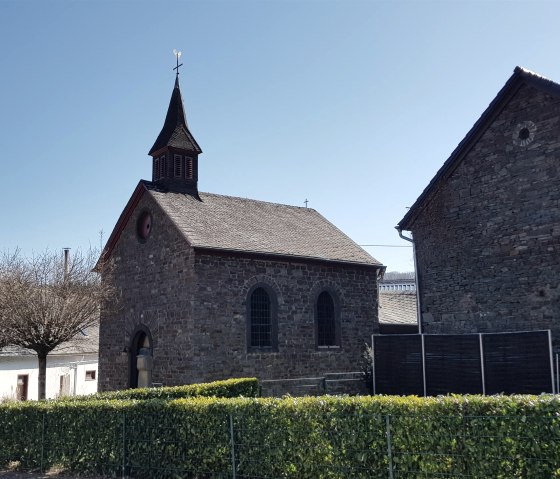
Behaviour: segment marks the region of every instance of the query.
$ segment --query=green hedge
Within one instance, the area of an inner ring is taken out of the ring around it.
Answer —
[[[269,478],[388,478],[390,467],[395,478],[434,478],[438,477],[511,479],[516,478],[560,478],[560,400],[555,396],[480,396],[427,398],[375,397],[239,398],[229,399],[203,397],[177,400],[148,400],[23,403],[0,405],[0,458],[4,465],[14,460],[26,468],[61,466],[73,471],[113,474],[127,473],[135,477],[231,477],[233,456],[238,477]]]
[[[133,399],[140,400],[163,399],[167,400],[201,396],[208,397],[217,397],[230,398],[243,396],[244,397],[258,397],[260,392],[257,378],[234,378],[206,383],[194,384],[171,387],[147,388],[142,388],[113,391],[99,393],[87,396],[76,396],[66,397],[58,399],[66,402],[87,401],[96,399],[109,400],[124,400]]]

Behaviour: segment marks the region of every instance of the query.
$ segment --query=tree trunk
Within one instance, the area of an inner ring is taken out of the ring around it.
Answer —
[[[46,380],[47,358],[47,353],[38,352],[38,361],[39,365],[38,380],[38,399],[41,400],[46,398]]]

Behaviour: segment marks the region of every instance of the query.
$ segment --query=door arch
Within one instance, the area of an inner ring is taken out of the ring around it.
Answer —
[[[138,388],[138,378],[137,357],[141,349],[148,349],[153,353],[153,342],[150,329],[143,325],[139,325],[133,333],[129,348],[129,373],[128,388]]]

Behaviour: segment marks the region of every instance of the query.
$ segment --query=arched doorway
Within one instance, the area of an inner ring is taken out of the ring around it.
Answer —
[[[129,349],[129,388],[138,388],[138,377],[139,373],[137,365],[137,358],[139,354],[148,352],[152,356],[153,346],[152,336],[149,329],[145,326],[141,325],[136,328],[133,334]]]

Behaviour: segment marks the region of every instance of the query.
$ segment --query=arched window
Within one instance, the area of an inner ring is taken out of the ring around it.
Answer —
[[[250,301],[251,347],[272,347],[272,315],[270,298],[265,288],[259,287],[252,292]]]
[[[324,291],[319,294],[316,306],[317,328],[317,338],[319,347],[330,346],[338,346],[339,342],[338,339],[339,335],[337,329],[335,306],[334,300],[329,292]]]
[[[265,285],[256,285],[253,289],[249,291],[247,302],[247,343],[249,351],[277,351],[277,301],[273,290]]]
[[[132,335],[130,346],[128,349],[129,357],[129,388],[138,388],[138,374],[137,361],[138,355],[147,351],[151,352],[153,349],[153,340],[149,329],[145,326],[139,325]]]

